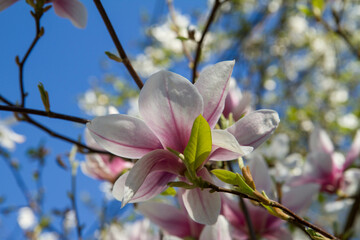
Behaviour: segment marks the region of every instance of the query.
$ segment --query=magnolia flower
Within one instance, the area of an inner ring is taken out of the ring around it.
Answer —
[[[23,230],[27,230],[31,229],[36,225],[37,221],[36,217],[33,211],[30,207],[23,207],[19,209],[18,214],[17,220],[19,225]]]
[[[251,111],[252,111],[251,103],[251,99],[252,99],[251,93],[248,92],[242,93],[240,89],[237,85],[235,78],[231,78],[230,81],[229,92],[226,98],[225,102],[225,106],[223,111],[224,117],[228,118],[230,113],[234,114],[233,115],[233,119],[236,121],[240,119],[243,116],[247,114]]]
[[[119,157],[112,157],[107,154],[86,154],[86,161],[81,163],[81,168],[84,174],[97,179],[104,180],[108,181],[113,183],[125,169],[130,169],[133,165],[133,163],[126,161]],[[103,150],[95,141],[91,136],[88,130],[86,128],[85,135],[85,140],[88,146],[96,149]]]
[[[291,234],[284,226],[284,221],[279,218],[274,216],[267,212],[267,210],[261,207],[253,205],[251,202],[245,199],[245,204],[247,208],[255,234],[258,238],[270,240],[285,239],[292,239]],[[245,240],[250,239],[245,216],[239,205],[238,199],[232,199],[227,195],[223,194],[222,197],[222,213],[233,227],[232,235],[235,240]],[[283,189],[282,203],[297,214],[309,206],[315,194],[317,193],[319,186],[315,184],[308,184],[288,189]],[[261,155],[257,155],[249,163],[250,170],[257,189],[260,191],[265,191],[270,198],[274,198],[273,186],[271,178],[269,174],[269,170],[264,160]]]
[[[107,150],[122,157],[139,159],[131,170],[116,181],[113,190],[114,197],[121,201],[123,206],[129,202],[136,202],[145,201],[164,191],[167,187],[167,183],[175,180],[178,176],[183,177],[186,168],[183,162],[174,154],[166,149],[170,148],[182,154],[189,140],[193,123],[201,113],[211,128],[215,126],[223,110],[230,77],[234,65],[233,61],[219,63],[204,70],[194,86],[188,80],[174,73],[161,71],[153,75],[148,79],[139,95],[139,112],[142,119],[120,114],[98,117],[91,121],[87,126],[95,140]],[[266,140],[278,125],[279,119],[277,112],[269,110],[260,110],[250,114],[240,120],[226,130],[212,130],[212,150],[207,160],[230,160],[246,154]],[[220,197],[218,193],[211,193],[207,190],[194,189],[186,191],[183,195],[184,206],[192,219],[198,222],[208,224],[214,224],[220,211]],[[211,181],[211,177],[206,168],[199,168],[197,174],[206,180]]]
[[[346,169],[356,160],[360,152],[360,130],[358,130],[354,139],[351,147],[345,158],[342,154],[334,151],[334,147],[327,133],[323,129],[317,128],[311,133],[309,142],[310,154],[309,152],[302,176],[292,179],[292,185],[296,186],[306,183],[316,183],[321,185],[321,191],[333,193],[340,189],[345,192],[352,191],[347,189],[352,187],[350,183],[353,182],[348,178],[351,175],[360,178],[360,170],[356,169],[350,169],[348,174],[345,174]]]
[[[217,222],[213,225],[207,225],[200,224],[192,220],[188,215],[185,209],[183,202],[179,197],[180,209],[173,206],[169,204],[158,202],[148,202],[139,204],[137,209],[146,217],[154,223],[159,226],[164,233],[174,237],[175,236],[181,239],[187,238],[203,240],[230,240],[229,224],[223,216],[219,215]]]
[[[118,225],[120,224],[113,223],[109,226],[103,237],[100,239],[109,240],[121,240],[125,239],[130,240],[151,240],[160,239],[158,232],[154,232],[150,225],[150,221],[148,219],[144,219],[142,220],[124,224],[124,226]]]
[[[0,146],[1,146],[10,150],[14,150],[15,148],[15,143],[23,143],[25,140],[25,136],[16,133],[8,126],[10,126],[16,121],[15,118],[9,118],[5,120],[0,120]]]
[[[82,3],[77,0],[51,0],[48,2],[52,2],[55,12],[58,16],[66,18],[70,20],[74,26],[78,27],[79,28],[85,28],[87,20],[87,12],[85,7]],[[19,0],[0,0],[0,11],[2,11]]]

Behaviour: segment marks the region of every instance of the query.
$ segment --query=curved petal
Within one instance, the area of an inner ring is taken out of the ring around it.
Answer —
[[[224,216],[220,215],[216,223],[217,224],[205,226],[200,236],[199,240],[230,240],[232,239],[230,233],[230,227],[228,222],[225,218]]]
[[[215,224],[220,213],[221,205],[221,201],[219,192],[210,193],[209,189],[205,189],[201,190],[200,188],[196,188],[191,190],[187,190],[183,193],[182,198],[186,209],[191,219],[199,223],[209,225]],[[202,168],[198,173],[198,175],[211,182],[211,176],[205,168]]]
[[[124,205],[132,199],[139,189],[143,184],[143,191],[141,194],[149,195],[156,190],[163,189],[163,183],[166,187],[167,181],[165,184],[164,181],[169,178],[175,178],[179,174],[185,170],[184,166],[176,156],[168,151],[164,150],[154,150],[136,162],[129,174],[125,182],[124,195],[122,201],[122,205]],[[149,174],[156,175],[156,176],[152,176],[153,182],[151,182],[147,179]],[[148,181],[144,182],[146,178]],[[159,179],[156,179],[157,176]]]
[[[154,223],[160,227],[163,231],[171,235],[174,235],[181,238],[190,237],[191,235],[191,230],[188,221],[188,217],[184,212],[177,208],[168,204],[157,202],[146,202],[138,205],[137,209],[139,210],[141,214],[148,218]]]
[[[260,110],[252,112],[247,115],[238,121],[227,129],[230,133],[234,135],[240,145],[247,146],[251,146],[255,148],[268,139],[272,133],[277,127],[280,121],[278,114],[274,110],[269,110],[263,109],[265,110]]]
[[[201,96],[195,87],[186,79],[181,76],[171,72],[161,71],[149,77],[140,93],[139,100],[139,110],[142,117],[146,123],[156,134],[162,143],[164,147],[169,147],[182,153],[188,142],[191,133],[191,129],[194,121],[203,111],[203,104]]]
[[[360,152],[360,130],[357,130],[357,131],[350,149],[347,155],[346,154],[346,159],[343,168],[345,169],[349,167],[359,156]]]
[[[97,117],[87,124],[87,127],[90,131],[91,136],[105,149],[116,155],[128,158],[140,158],[149,152],[163,147],[155,135],[146,125],[141,119],[125,115],[110,115]]]
[[[148,175],[140,187],[132,198],[128,202],[131,203],[141,202],[146,201],[156,196],[162,192],[168,187],[167,183],[176,179],[177,175],[171,173],[160,171],[156,171],[158,172],[153,172]],[[112,193],[115,199],[122,201],[122,208],[127,203],[123,201],[124,197],[125,189],[125,183],[128,177],[130,172],[124,174],[115,182]]]
[[[311,133],[309,141],[309,147],[311,152],[320,151],[330,154],[331,153],[334,151],[334,147],[328,135],[323,129],[319,128],[315,128],[313,132]]]
[[[247,92],[243,93],[242,97],[237,106],[234,110],[233,115],[234,120],[237,121],[244,115],[250,112],[251,110],[251,106],[252,96],[250,92]]]
[[[0,3],[0,11],[1,11],[7,8],[18,1],[19,0],[1,0]]]
[[[85,7],[80,1],[76,0],[53,0],[53,6],[56,14],[61,17],[67,18],[71,21],[73,25],[79,28],[84,28],[86,27],[87,19],[87,11]]]
[[[308,184],[304,185],[290,188],[289,191],[284,191],[282,201],[286,207],[287,206],[290,209],[296,213],[298,213],[301,211],[306,210],[307,207],[309,207],[315,195],[319,192],[320,188],[321,187],[317,184]]]
[[[256,186],[256,189],[261,192],[262,190],[266,192],[269,197],[272,198],[272,181],[270,176],[268,167],[265,161],[261,155],[257,154],[255,154],[254,158],[252,158],[249,164],[249,167],[254,181]]]
[[[212,130],[212,138],[213,150],[211,154],[209,159],[212,160],[224,161],[225,160],[232,160],[245,155],[249,154],[253,149],[253,147],[245,146],[240,146],[234,136],[227,131],[225,130]]]
[[[208,122],[211,129],[215,126],[224,108],[225,100],[229,90],[229,85],[230,79],[235,62],[236,61],[224,61],[208,67],[203,70],[200,74],[198,79],[194,85],[198,90],[203,97],[204,105],[204,111],[203,116]]]

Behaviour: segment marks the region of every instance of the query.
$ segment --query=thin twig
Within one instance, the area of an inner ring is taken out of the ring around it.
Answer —
[[[79,215],[76,202],[76,175],[77,177],[76,171],[72,171],[71,176],[71,198],[70,196],[72,208],[75,214],[76,222],[76,231],[77,229],[78,240],[82,240],[82,228],[80,224]]]
[[[93,0],[104,22],[116,48],[122,60],[122,62],[125,66],[135,82],[138,86],[140,90],[143,86],[143,83],[137,73],[134,69],[129,59],[128,58],[126,53],[122,46],[118,37],[114,29],[100,0]]]
[[[58,133],[45,126],[31,118],[27,113],[21,113],[22,119],[20,116],[18,120],[26,121],[27,122],[46,132],[50,135],[54,137],[76,145],[83,150],[87,150],[88,151],[83,151],[83,153],[93,153],[108,154],[112,154],[106,151],[103,151],[89,147],[77,141],[65,136]],[[0,100],[4,102],[10,106],[14,107],[17,105],[15,105],[11,102],[2,96],[0,94]]]
[[[331,239],[339,239],[334,236],[328,233],[322,229],[314,225],[300,217],[283,205],[272,200],[271,200],[269,204],[267,204],[271,207],[274,207],[280,209],[290,217],[289,221],[292,222],[294,221],[302,225],[310,228],[321,234],[326,237],[330,238]],[[206,188],[211,188],[213,191],[220,192],[230,193],[245,198],[258,202],[262,202],[259,199],[252,197],[235,190],[223,188],[215,185],[211,183],[207,182],[207,184]]]
[[[40,25],[40,20],[43,14],[42,12],[31,12],[35,20],[36,29],[35,36],[32,42],[25,55],[21,61],[18,61],[18,56],[16,57],[18,66],[19,68],[19,81],[21,96],[21,102],[20,106],[23,107],[25,106],[25,99],[27,95],[27,92],[26,94],[24,88],[23,73],[23,69],[26,62],[30,54],[34,48],[39,39],[41,38],[44,32],[44,30]]]
[[[241,198],[239,195],[239,203],[240,207],[242,210],[244,214],[246,222],[250,236],[250,240],[256,240],[256,237],[253,225],[248,209],[244,200],[242,196]],[[234,171],[233,167],[230,161],[228,165],[227,163],[228,168],[231,172],[235,172]]]
[[[20,107],[16,106],[8,106],[0,105],[0,110],[7,111],[22,113],[34,114],[36,115],[45,116],[51,118],[60,119],[78,123],[85,124],[91,120],[89,120],[85,119],[68,115],[56,113],[50,111],[48,112],[40,110],[33,109]]]
[[[184,37],[180,35],[180,30],[178,24],[177,25],[176,12],[174,8],[173,1],[174,0],[167,0],[168,7],[170,14],[171,19],[174,25],[175,29],[174,29],[178,37]],[[182,48],[185,55],[188,59],[191,67],[191,64],[192,66],[194,60],[190,53],[190,52],[186,45],[184,41],[181,40]]]
[[[359,188],[357,193],[355,197],[355,200],[351,208],[347,217],[344,229],[342,235],[345,235],[348,231],[352,229],[353,226],[359,211],[360,207],[360,188]]]
[[[203,43],[206,35],[211,25],[215,18],[216,13],[219,7],[221,6],[222,2],[219,0],[215,0],[214,4],[208,19],[207,20],[205,27],[205,28],[197,45],[195,57],[193,64],[192,78],[192,82],[195,83],[197,76],[197,68],[200,60],[202,48]]]

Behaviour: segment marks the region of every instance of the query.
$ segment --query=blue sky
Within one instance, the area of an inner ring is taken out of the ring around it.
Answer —
[[[25,65],[24,71],[25,91],[29,93],[26,103],[27,108],[44,109],[38,92],[37,85],[41,81],[50,94],[51,111],[87,118],[92,118],[81,111],[77,104],[78,96],[90,88],[89,79],[93,76],[100,78],[104,72],[99,63],[105,59],[104,51],[114,51],[114,46],[108,33],[92,1],[82,1],[88,10],[88,26],[83,30],[76,28],[66,19],[56,16],[52,9],[43,17],[41,23],[45,30],[45,35],[38,43]],[[70,188],[70,174],[56,165],[55,158],[59,154],[63,155],[70,150],[71,144],[53,138],[27,123],[19,123],[14,127],[15,131],[26,136],[27,140],[24,144],[17,145],[16,151],[12,153],[12,157],[20,162],[22,167],[20,171],[30,189],[35,189],[35,184],[32,178],[32,173],[36,168],[36,164],[28,159],[25,153],[29,147],[36,147],[43,141],[50,150],[50,154],[47,158],[43,177],[45,184],[45,213],[56,207],[61,208],[70,207],[70,202],[66,195]],[[18,77],[18,69],[14,60],[16,55],[22,57],[25,53],[35,34],[34,22],[29,13],[31,9],[22,0],[0,13],[0,81],[1,87],[0,94],[13,102],[20,101],[20,95]],[[126,0],[122,1],[104,1],[104,6],[126,51],[131,55],[141,52],[140,42],[144,37],[144,25],[141,21],[141,14],[146,13],[151,16],[154,12],[158,12],[162,5],[164,13],[168,13],[165,1],[155,0],[142,1],[138,0]],[[1,159],[0,164],[0,196],[6,196],[4,206],[26,204],[25,200],[17,186],[15,180],[6,164]],[[77,139],[83,133],[84,127],[73,123],[34,116],[36,120],[64,135]],[[78,177],[78,196],[88,192],[96,204],[100,205],[102,197],[98,189],[99,182],[83,175],[80,170]],[[12,214],[4,219],[0,214],[0,238],[9,237],[16,239],[22,239],[21,235],[15,230],[19,228],[14,224],[16,215]],[[207,1],[185,1],[175,1],[175,7],[186,13],[205,5]],[[80,220],[85,226],[85,234],[93,222],[96,215],[79,203]],[[117,73],[130,79],[122,65],[113,64],[113,70]],[[0,112],[1,119],[12,115],[7,112]],[[83,160],[84,156],[77,154],[78,159]]]

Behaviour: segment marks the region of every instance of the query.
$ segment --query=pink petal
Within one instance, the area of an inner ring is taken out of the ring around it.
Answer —
[[[217,222],[213,225],[207,225],[203,230],[200,236],[199,240],[230,240],[232,239],[230,233],[230,227],[228,222],[225,218],[224,216],[220,215],[218,218]]]
[[[98,117],[92,120],[87,126],[93,138],[105,149],[116,155],[127,158],[140,158],[151,151],[155,149],[163,148],[161,144],[155,135],[146,125],[143,121],[137,118],[125,115],[110,115]]]
[[[80,1],[76,0],[52,0],[54,9],[56,14],[61,17],[67,18],[71,21],[73,25],[79,28],[84,28],[86,27],[87,19],[87,11],[85,7]]]
[[[171,173],[160,171],[156,171],[158,172],[153,172],[148,175],[140,187],[133,196],[128,202],[133,203],[146,201],[156,196],[162,192],[168,187],[167,183],[176,179],[177,175]],[[125,184],[130,172],[124,174],[115,182],[112,193],[115,199],[122,201],[122,207],[128,203],[124,201],[126,185]]]
[[[1,11],[7,8],[18,1],[19,0],[1,0],[0,3],[0,11]]]
[[[359,156],[360,150],[360,130],[357,131],[350,149],[346,157],[345,163],[343,167],[345,169],[349,167]]]
[[[254,181],[256,186],[256,189],[261,192],[261,191],[265,191],[270,198],[272,197],[273,186],[271,178],[269,174],[269,169],[262,156],[258,154],[255,154],[254,158],[252,158],[249,164],[249,167]]]
[[[199,91],[203,98],[204,104],[204,111],[203,116],[208,122],[211,129],[215,126],[224,108],[225,100],[229,90],[229,82],[235,62],[236,61],[224,61],[208,67],[201,72],[199,77],[195,84],[195,86]]]
[[[245,92],[242,97],[236,108],[234,109],[233,113],[233,117],[235,121],[238,121],[243,115],[248,114],[251,110],[251,103],[252,97],[251,93],[247,92]]]
[[[191,235],[191,231],[187,216],[184,212],[177,208],[168,204],[157,202],[146,202],[138,205],[137,209],[139,210],[141,214],[148,218],[154,223],[160,227],[163,231],[171,235],[177,236],[181,238],[190,237]]]
[[[323,129],[319,128],[315,128],[313,132],[311,133],[309,141],[309,147],[311,152],[320,151],[330,154],[331,153],[334,151],[334,147],[329,137],[325,131]]]
[[[201,96],[197,90],[188,80],[177,74],[165,71],[161,71],[149,77],[140,93],[139,100],[139,110],[142,117],[146,123],[153,131],[158,136],[164,147],[169,147],[182,153],[188,142],[191,133],[191,129],[194,121],[203,111],[203,104]]]
[[[305,210],[309,207],[312,201],[317,194],[319,192],[320,188],[318,184],[306,184],[308,185],[304,185],[290,188],[289,191],[284,191],[282,201],[285,206],[296,213],[298,213]]]
[[[131,170],[125,182],[124,195],[122,200],[122,204],[124,205],[131,200],[136,200],[132,198],[142,186],[143,190],[137,198],[142,198],[146,195],[147,196],[154,196],[158,194],[160,190],[166,188],[167,180],[170,179],[175,179],[177,175],[183,172],[185,168],[182,162],[173,154],[168,151],[164,150],[154,150],[137,161]],[[152,183],[147,178],[152,175]]]
[[[221,161],[228,160],[232,160],[245,155],[249,154],[253,149],[252,147],[244,146],[240,146],[234,136],[227,131],[223,130],[212,130],[212,138],[213,150],[210,156],[210,160],[216,160]]]
[[[247,146],[251,146],[255,148],[268,139],[272,133],[277,127],[280,121],[278,114],[272,110],[267,110],[263,109],[265,110],[260,110],[252,112],[247,115],[238,121],[227,129],[230,133],[234,135],[240,145]]]
[[[186,190],[183,195],[183,199],[184,205],[191,219],[199,223],[209,225],[216,223],[218,217],[220,212],[221,206],[221,201],[219,192],[210,193],[209,189],[202,189],[196,188],[191,190]],[[202,168],[197,174],[202,177],[206,180],[211,181],[211,177],[206,168]]]

